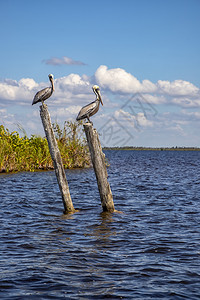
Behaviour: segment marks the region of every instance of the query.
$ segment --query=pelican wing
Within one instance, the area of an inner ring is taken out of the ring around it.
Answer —
[[[89,115],[90,115],[92,111],[96,108],[97,105],[96,101],[93,102],[83,107],[80,111],[77,117],[77,120],[80,120],[85,118]]]
[[[37,92],[33,100],[32,105],[38,103],[36,102],[40,102],[43,101],[47,99],[51,96],[52,92],[52,88],[50,87],[49,87],[42,89],[43,90]]]

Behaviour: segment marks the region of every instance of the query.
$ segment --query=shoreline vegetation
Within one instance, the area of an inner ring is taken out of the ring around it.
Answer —
[[[46,138],[36,135],[32,135],[28,138],[24,129],[19,128],[19,130],[23,132],[23,137],[16,131],[11,132],[1,124],[0,127],[0,173],[16,172],[21,171],[27,171],[50,170],[54,169],[53,162],[51,158]],[[66,121],[62,130],[57,123],[52,124],[60,151],[63,163],[65,169],[82,168],[91,166],[89,150],[85,139],[81,138],[82,124],[77,122]]]
[[[200,151],[200,148],[196,147],[164,147],[136,147],[127,146],[123,147],[104,147],[103,150],[127,150],[143,151],[147,150],[162,151]]]
[[[29,139],[24,129],[19,126],[19,130],[24,134],[21,138],[19,132],[15,131],[11,132],[1,124],[0,126],[0,173],[4,173],[26,171],[32,171],[32,172],[41,170],[53,170],[54,168],[52,160],[49,152],[48,143],[45,137],[43,137],[36,135],[32,135]],[[82,137],[83,130],[82,127],[82,122],[77,122],[65,121],[63,129],[62,130],[58,123],[53,123],[53,128],[61,155],[63,163],[65,169],[86,168],[91,166],[91,162],[89,150],[87,144],[86,139]],[[144,151],[148,150],[165,151],[200,151],[200,148],[196,147],[135,147],[125,146],[123,147],[104,147],[103,150],[127,150]]]

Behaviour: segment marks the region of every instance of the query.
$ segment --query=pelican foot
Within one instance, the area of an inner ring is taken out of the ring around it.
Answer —
[[[93,126],[93,123],[92,122],[88,122],[88,121],[83,124],[86,125],[86,124],[89,125]]]
[[[42,104],[45,109],[47,107],[47,103],[46,105],[43,101]]]

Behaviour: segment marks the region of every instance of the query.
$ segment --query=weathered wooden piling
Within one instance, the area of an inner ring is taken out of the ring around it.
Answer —
[[[50,152],[53,162],[57,179],[60,190],[62,197],[64,208],[64,213],[71,213],[75,212],[71,198],[68,184],[61,157],[60,153],[54,133],[52,126],[50,117],[47,106],[48,105],[44,104],[40,106],[40,114],[44,129],[48,143],[49,148]]]
[[[97,131],[93,127],[91,123],[84,123],[84,128],[89,148],[92,162],[96,177],[99,191],[100,194],[101,204],[104,212],[114,212],[115,210],[114,205],[113,198],[110,186],[107,179],[108,175],[107,173],[105,159],[105,155],[102,150],[99,138]]]

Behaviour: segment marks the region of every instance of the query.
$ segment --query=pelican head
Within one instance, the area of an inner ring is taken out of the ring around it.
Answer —
[[[54,78],[53,74],[50,74],[48,75],[49,79],[53,79]]]
[[[54,88],[54,84],[53,80],[54,78],[53,74],[49,74],[48,76],[50,81],[52,85],[53,91],[56,90]]]
[[[99,99],[103,107],[102,97],[101,99],[100,89],[98,85],[94,85],[92,88],[94,93],[96,94],[98,101]]]

